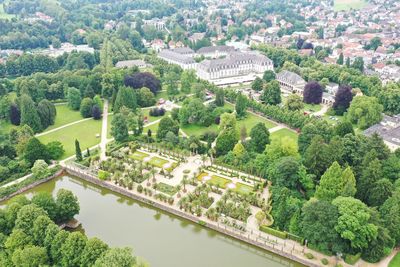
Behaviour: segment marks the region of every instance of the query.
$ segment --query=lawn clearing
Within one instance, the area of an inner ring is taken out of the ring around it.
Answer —
[[[221,188],[225,189],[228,184],[232,182],[230,179],[224,178],[220,176],[215,175],[211,175],[211,179],[205,182],[207,182],[207,183],[218,187]],[[204,177],[209,175],[209,174],[204,172],[199,175],[198,175],[197,179],[202,182]]]
[[[388,267],[400,267],[400,252],[398,252],[392,259],[389,263]]]
[[[334,0],[334,10],[337,11],[347,11],[351,9],[360,9],[366,6],[367,4],[368,3],[364,0]]]
[[[167,194],[171,196],[175,195],[178,191],[176,187],[166,184],[162,182],[161,182],[157,184],[157,190],[163,193]]]
[[[15,17],[15,15],[13,14],[9,14],[4,11],[4,7],[3,5],[5,4],[1,3],[0,6],[0,19],[11,19]]]
[[[199,136],[207,132],[219,132],[219,130],[218,125],[214,124],[213,124],[208,127],[198,125],[194,124],[189,124],[182,127],[181,128],[187,135],[192,136]]]
[[[247,195],[253,191],[253,187],[250,186],[242,183],[236,183],[236,188],[232,190],[238,193],[243,195]]]
[[[139,151],[135,151],[132,155],[128,156],[131,158],[138,161],[144,161],[142,160],[146,158],[149,157],[149,154]]]
[[[166,111],[164,115],[165,116],[160,116],[156,117],[154,116],[150,116],[150,109],[145,108],[147,109],[142,109],[143,117],[147,117],[148,123],[150,123],[154,121],[158,120],[164,117],[169,115],[171,113],[168,111]]]
[[[298,135],[297,133],[288,129],[284,128],[272,133],[271,134],[271,139],[272,141],[281,139],[285,137],[287,137],[291,139],[297,143]]]
[[[7,134],[9,133],[11,129],[19,127],[14,125],[13,125],[9,122],[5,120],[1,119],[3,120],[0,120],[0,133],[3,134]]]
[[[169,163],[169,161],[158,157],[152,157],[149,162],[149,164],[153,165],[154,166],[159,168],[163,168],[164,165],[168,163]]]
[[[152,133],[152,135],[155,139],[155,134],[157,133],[159,122],[158,122],[156,123],[155,123],[149,126],[144,126],[143,134],[146,134],[146,136],[149,129],[150,129]]]
[[[55,120],[55,124],[48,127],[44,132],[50,130],[54,129],[67,124],[84,119],[81,115],[79,111],[75,111],[70,109],[67,105],[68,104],[62,104],[58,105],[55,105],[55,106],[57,113]]]
[[[91,119],[60,129],[50,133],[39,136],[38,138],[42,143],[46,144],[52,141],[59,141],[63,144],[65,152],[62,159],[64,159],[75,154],[75,138],[80,142],[80,147],[83,152],[87,149],[100,143],[101,137],[96,138],[96,134],[101,134],[101,130],[102,120],[95,120]]]
[[[322,109],[322,105],[318,104],[308,104],[304,103],[304,106],[303,111],[309,112],[312,113],[320,111]]]

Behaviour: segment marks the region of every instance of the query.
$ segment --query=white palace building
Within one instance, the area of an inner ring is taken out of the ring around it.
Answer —
[[[170,63],[179,65],[182,69],[192,69],[196,71],[198,77],[200,78],[221,86],[252,82],[257,77],[261,77],[266,70],[273,70],[273,62],[267,57],[256,52],[244,52],[236,51],[233,47],[221,46],[214,49],[211,47],[200,49],[197,54],[189,48],[162,50],[158,55],[158,57],[165,60]],[[204,60],[197,64],[193,57],[205,55],[213,54],[213,58]],[[218,58],[214,58],[216,54],[224,54]]]

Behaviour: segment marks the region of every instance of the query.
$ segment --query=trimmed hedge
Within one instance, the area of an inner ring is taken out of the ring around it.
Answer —
[[[304,254],[307,259],[314,259],[314,255],[311,253],[306,253]]]
[[[261,225],[260,227],[260,231],[267,233],[280,238],[285,239],[287,238],[287,233],[285,232],[281,232],[283,231],[276,230],[265,225]]]
[[[301,237],[290,233],[287,233],[287,238],[291,240],[295,241],[301,244],[302,245],[303,245],[305,240],[303,240],[305,239]]]
[[[361,257],[361,253],[359,253],[355,255],[347,254],[346,253],[344,260],[347,264],[354,265]]]
[[[99,170],[98,173],[98,177],[99,179],[104,181],[107,180],[109,179],[107,178],[109,178],[111,174],[109,172],[101,170]]]
[[[324,265],[328,265],[329,261],[325,258],[323,258],[322,260],[321,258],[321,263]]]

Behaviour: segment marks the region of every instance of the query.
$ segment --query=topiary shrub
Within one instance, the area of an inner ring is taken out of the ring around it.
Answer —
[[[108,180],[110,176],[110,173],[106,171],[100,170],[98,172],[98,178],[103,181]]]
[[[306,253],[304,254],[307,259],[314,259],[314,255],[311,253]]]
[[[137,187],[137,191],[140,193],[144,192],[143,191],[143,186],[139,184]]]
[[[321,263],[324,265],[326,265],[330,262],[325,258],[323,258],[322,260],[321,258]]]

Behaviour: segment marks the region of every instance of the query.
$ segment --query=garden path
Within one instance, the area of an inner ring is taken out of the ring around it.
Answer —
[[[106,145],[108,141],[107,138],[107,129],[108,111],[108,99],[105,99],[104,102],[103,110],[102,129],[101,135],[100,150],[100,158],[101,160],[105,160],[106,158]]]
[[[328,111],[329,107],[330,106],[324,105],[323,104],[321,110],[318,111],[314,113],[311,114],[314,116],[322,116]]]

